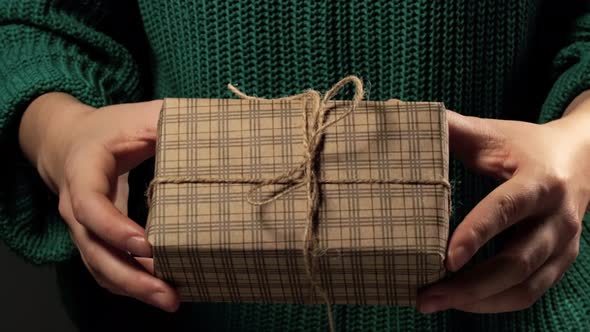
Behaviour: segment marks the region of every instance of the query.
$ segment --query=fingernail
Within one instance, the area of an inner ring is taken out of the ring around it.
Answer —
[[[424,314],[429,314],[434,313],[441,310],[445,300],[443,296],[432,296],[427,298],[423,301],[422,302],[419,307],[420,312]]]
[[[450,255],[451,257],[452,268],[454,272],[455,271],[461,268],[466,263],[469,258],[469,256],[467,251],[464,246],[460,246],[453,250]]]
[[[151,247],[144,237],[139,236],[135,236],[127,239],[127,250],[133,255],[143,257],[151,257],[152,253],[151,252]]]

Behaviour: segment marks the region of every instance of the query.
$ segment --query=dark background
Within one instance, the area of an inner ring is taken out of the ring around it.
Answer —
[[[57,285],[55,269],[50,266],[36,266],[29,264],[13,253],[0,241],[0,258],[1,270],[0,277],[0,331],[6,331],[41,332],[50,331],[69,332],[75,330],[61,303]]]

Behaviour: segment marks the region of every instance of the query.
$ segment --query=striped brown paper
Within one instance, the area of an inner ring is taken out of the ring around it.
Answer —
[[[306,100],[166,99],[160,117],[156,157],[155,178],[210,179],[204,182],[159,183],[154,186],[146,234],[154,249],[156,276],[173,283],[184,301],[298,303],[325,303],[311,285],[302,250],[304,246],[308,204],[305,186],[300,186],[270,202],[259,206],[248,202],[248,194],[261,201],[279,192],[289,183],[268,185],[253,191],[256,181],[276,177],[298,166],[305,151],[302,135]],[[448,233],[450,191],[447,185],[418,183],[424,179],[448,181],[448,142],[446,112],[442,103],[362,101],[352,114],[326,129],[316,165],[320,181],[321,203],[317,217],[317,242],[313,250],[313,274],[333,304],[414,305],[417,288],[442,278]],[[330,101],[328,117],[336,117],[351,107],[349,101]],[[378,183],[331,182],[326,179],[380,179]],[[223,179],[253,180],[237,184]],[[407,183],[393,183],[400,178]]]

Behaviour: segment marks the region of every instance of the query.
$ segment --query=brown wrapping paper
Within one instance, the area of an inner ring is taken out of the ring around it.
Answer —
[[[251,193],[253,183],[212,183],[161,183],[154,186],[146,232],[153,249],[156,275],[174,284],[184,301],[296,303],[325,303],[310,284],[302,252],[308,204],[305,187],[299,187],[269,203],[257,207],[247,201],[248,194],[262,200],[281,189],[281,184],[269,185]],[[417,288],[443,277],[448,232],[450,195],[448,186],[433,184],[359,183],[321,183],[321,203],[317,217],[317,244],[314,248],[314,275],[333,304],[414,305]],[[304,147],[302,143],[302,112],[306,106],[303,100],[178,99],[166,99],[160,116],[155,171],[157,177],[228,179],[232,178],[257,179],[276,177],[295,167],[300,162]],[[362,101],[352,114],[326,129],[317,164],[319,179],[402,179],[407,180],[448,179],[448,140],[445,107],[439,103],[417,102],[384,102]],[[329,101],[330,117],[336,117],[350,107],[350,101]]]

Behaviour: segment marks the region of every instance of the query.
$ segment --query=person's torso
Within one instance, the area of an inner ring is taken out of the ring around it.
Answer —
[[[270,97],[297,93],[305,89],[325,90],[342,77],[352,74],[360,76],[368,87],[368,98],[375,100],[389,99],[442,101],[451,109],[467,114],[490,117],[510,116],[512,103],[523,103],[520,95],[536,96],[526,111],[534,113],[545,87],[534,79],[548,73],[551,57],[561,42],[559,36],[542,35],[546,30],[559,31],[559,20],[550,1],[532,0],[471,1],[467,0],[435,1],[425,0],[413,1],[324,1],[306,0],[274,1],[243,0],[237,1],[181,1],[155,0],[139,3],[152,54],[154,97],[232,97],[226,87],[227,83],[239,84],[247,93]],[[534,120],[534,114],[527,114],[529,120]]]
[[[468,115],[535,121],[551,80],[551,59],[564,42],[565,27],[560,25],[568,15],[566,6],[551,0],[472,0],[326,1],[307,0],[275,1],[244,0],[224,1],[139,0],[140,10],[151,53],[150,61],[152,88],[150,98],[177,97],[227,98],[235,97],[227,90],[227,83],[235,84],[248,95],[275,97],[298,93],[309,88],[324,91],[340,79],[351,74],[360,76],[366,85],[368,100],[391,99],[441,101],[449,108]],[[345,326],[379,326],[400,329],[476,328],[484,330],[497,330],[537,326],[539,315],[546,315],[546,322],[558,321],[561,313],[546,310],[561,293],[553,291],[549,298],[528,312],[512,314],[477,316],[451,311],[424,317],[410,308],[339,308],[338,318]],[[245,326],[321,326],[302,322],[307,318],[323,319],[323,309],[253,305],[233,309],[245,330]],[[451,163],[454,207],[451,229],[494,187],[494,183],[468,171],[454,158]],[[134,213],[133,203],[145,207],[143,198],[148,172],[132,174],[132,188],[140,188],[130,202],[130,213]],[[481,250],[480,259],[496,252],[493,244]],[[256,316],[265,311],[279,316],[268,315]]]

